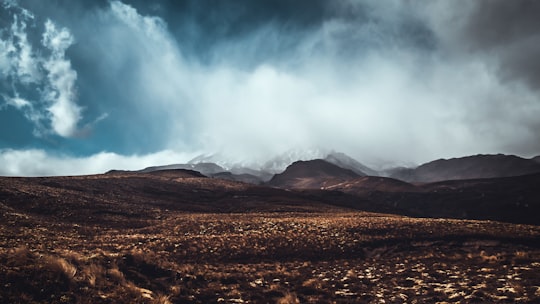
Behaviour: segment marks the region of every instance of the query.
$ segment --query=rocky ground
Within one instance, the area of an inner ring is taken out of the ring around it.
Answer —
[[[307,204],[302,197],[271,191],[258,195],[265,206],[258,206],[255,192],[226,192],[245,191],[239,183],[214,185],[207,179],[172,176],[149,177],[145,182],[137,179],[127,182],[122,177],[96,176],[90,183],[87,178],[1,179],[0,198],[0,303],[474,303],[540,303],[540,227],[491,221],[414,218],[353,210],[316,202]],[[176,183],[177,193],[159,183]],[[202,204],[204,208],[190,211],[189,206]],[[211,194],[205,202],[194,198]],[[210,194],[200,194],[211,187],[215,190]],[[144,185],[148,188],[139,193],[135,189]],[[214,210],[211,202],[222,202]],[[183,195],[187,188],[192,200]]]

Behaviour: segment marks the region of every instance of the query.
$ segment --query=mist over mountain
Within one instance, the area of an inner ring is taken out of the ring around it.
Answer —
[[[366,175],[374,176],[378,176],[379,174],[378,172],[366,166],[354,159],[344,153],[335,152],[327,155],[324,159],[326,161],[336,165],[342,168],[349,169],[361,176]]]

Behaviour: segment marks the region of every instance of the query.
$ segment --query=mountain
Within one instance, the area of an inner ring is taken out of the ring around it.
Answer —
[[[324,160],[328,162],[336,165],[342,168],[351,170],[361,176],[369,175],[370,176],[378,176],[379,174],[378,172],[366,166],[354,159],[343,153],[334,152],[327,155]]]
[[[214,163],[197,163],[195,164],[176,164],[161,166],[157,166],[149,167],[139,171],[139,172],[143,173],[147,173],[156,171],[171,170],[175,170],[180,169],[197,171],[206,176],[211,176],[218,173],[226,171],[225,169],[218,165]]]
[[[210,177],[216,178],[233,181],[235,181],[252,184],[257,185],[262,184],[264,181],[257,176],[250,174],[245,173],[239,174],[234,174],[230,172],[226,171],[228,172],[222,172],[214,174]]]
[[[242,166],[234,166],[228,171],[231,173],[235,175],[248,175],[253,176],[257,178],[261,181],[263,182],[267,182],[272,178],[274,174],[271,173],[263,170],[257,170]]]
[[[414,168],[402,167],[397,167],[393,168],[390,168],[383,171],[381,171],[381,175],[386,177],[390,177],[396,179],[398,179],[404,181],[410,181],[414,180]]]
[[[498,155],[477,155],[458,158],[446,159],[441,159],[424,164],[414,169],[404,169],[393,173],[391,177],[410,182],[434,182],[448,180],[458,180],[467,179],[490,178],[505,177],[525,175],[540,172],[540,164],[532,160],[522,158],[512,155],[496,154]]]
[[[358,174],[351,170],[342,168],[326,161],[321,159],[314,159],[316,160],[304,161],[296,161],[287,167],[284,172],[275,175],[268,183],[271,186],[283,188],[312,189],[316,189],[359,177]]]
[[[351,194],[365,194],[377,191],[378,192],[415,192],[422,191],[413,185],[403,181],[391,178],[370,176],[364,176],[326,187],[323,190],[333,190]]]
[[[270,180],[273,175],[270,173],[243,167],[235,167],[228,171],[224,168],[214,163],[190,163],[186,164],[176,164],[161,166],[149,167],[139,171],[139,173],[159,173],[165,171],[173,171],[177,170],[194,171],[198,174],[201,174],[207,177],[211,177],[225,180],[236,181],[258,185]],[[116,172],[121,173],[127,171],[119,171],[113,170],[108,173]]]

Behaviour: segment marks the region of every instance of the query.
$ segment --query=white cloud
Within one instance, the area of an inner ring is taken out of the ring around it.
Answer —
[[[52,56],[56,58],[63,58],[66,49],[70,47],[74,43],[74,39],[73,37],[67,28],[57,29],[56,25],[50,20],[45,21],[45,30],[43,34],[42,42],[44,46],[48,48],[52,51],[53,55]]]
[[[47,109],[51,116],[51,124],[54,131],[59,135],[65,137],[69,137],[75,134],[79,120],[81,119],[81,109],[76,102],[76,94],[75,83],[77,79],[77,72],[72,69],[70,61],[65,58],[65,52],[68,47],[72,45],[74,41],[73,37],[66,28],[62,28],[58,29],[52,21],[47,20],[45,24],[45,30],[42,41],[43,45],[52,52],[51,56],[44,61],[43,66],[47,73],[48,84],[44,93],[44,99],[51,104]]]
[[[33,122],[35,127],[34,134],[40,136],[50,133],[65,137],[70,137],[76,134],[78,122],[82,119],[82,109],[76,104],[76,87],[77,73],[72,67],[70,62],[65,56],[65,51],[74,43],[74,39],[67,28],[59,28],[50,20],[46,21],[42,38],[42,44],[47,51],[35,49],[28,39],[27,30],[28,22],[34,19],[33,14],[26,9],[18,7],[16,2],[4,2],[4,8],[12,9],[13,20],[8,32],[4,31],[6,39],[0,39],[0,71],[2,79],[10,82],[11,92],[6,92],[2,95],[7,104],[21,110],[28,119]]]
[[[5,176],[41,176],[64,175],[74,175],[95,174],[104,173],[112,169],[127,170],[137,170],[158,164],[184,163],[195,156],[195,154],[179,153],[168,150],[145,155],[132,155],[126,156],[113,153],[103,152],[86,157],[75,157],[63,155],[53,155],[41,150],[0,150],[0,175]]]
[[[132,57],[136,72],[132,78],[134,82],[128,85],[134,90],[125,93],[136,103],[149,105],[153,108],[165,109],[168,115],[175,115],[185,102],[192,80],[192,69],[184,60],[175,40],[169,32],[164,21],[160,18],[139,15],[134,8],[119,1],[111,1],[110,15],[114,20],[112,25],[106,24],[113,29],[105,28],[106,33],[104,35],[110,48],[103,50],[118,55],[108,58],[112,61],[122,61],[121,57],[128,55]],[[126,47],[126,43],[130,45],[128,50]],[[110,62],[112,67],[116,63]]]
[[[0,40],[0,76],[4,77],[8,74],[11,67],[11,61],[9,57],[10,48],[12,47],[11,43],[9,41],[5,41],[1,39]]]
[[[14,39],[14,43],[18,50],[15,54],[17,55],[13,63],[15,66],[15,70],[19,79],[23,83],[35,83],[39,81],[41,76],[38,67],[38,63],[31,45],[28,40],[26,32],[26,23],[22,20],[19,24],[17,16],[16,17],[11,29]]]
[[[160,41],[165,42],[164,38],[169,38],[166,30],[166,26],[164,22],[161,18],[149,16],[142,16],[137,13],[136,9],[119,1],[111,1],[111,13],[133,29],[137,31],[142,31],[146,36],[155,41]]]
[[[31,103],[28,101],[22,98],[18,97],[10,98],[6,96],[4,96],[5,101],[6,99],[7,104],[13,106],[18,109],[22,109],[22,108],[31,106]]]
[[[37,83],[41,77],[39,70],[39,62],[35,55],[31,44],[29,43],[26,31],[27,29],[27,21],[34,17],[29,13],[15,16],[5,40],[0,39],[0,71],[4,77],[11,75],[19,80],[22,84]]]

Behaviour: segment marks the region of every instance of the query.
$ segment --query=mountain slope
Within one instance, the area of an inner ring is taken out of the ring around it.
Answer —
[[[361,176],[369,175],[370,176],[379,176],[378,172],[366,166],[345,154],[343,153],[331,153],[326,156],[324,160],[331,163],[336,165],[342,168],[351,170]]]
[[[384,192],[371,193],[369,200],[375,205],[380,204],[394,207],[396,212],[407,215],[425,217],[457,218],[478,219],[482,220],[486,219],[517,223],[540,224],[538,217],[540,210],[540,173],[535,174],[512,177],[473,179],[469,180],[454,180],[425,184],[417,187],[417,192]]]
[[[305,189],[316,189],[347,180],[359,177],[359,175],[351,170],[342,168],[321,159],[315,159],[317,160],[303,161],[298,161],[288,166],[284,172],[276,175],[270,180],[268,184],[275,187]]]
[[[260,178],[254,175],[246,173],[240,174],[236,174],[229,172],[222,172],[214,174],[210,177],[221,179],[242,182],[257,185],[261,184],[264,182]]]
[[[532,160],[522,158],[512,155],[496,154],[498,155],[477,155],[465,157],[448,159],[441,159],[424,164],[414,169],[397,172],[390,177],[398,178],[410,182],[434,182],[448,180],[454,180],[484,178],[491,178],[517,176],[540,172],[540,164]]]
[[[334,190],[352,194],[364,194],[377,191],[380,192],[418,192],[420,189],[411,184],[395,179],[382,177],[364,176],[326,187],[325,190]]]
[[[274,174],[271,173],[263,170],[258,170],[243,166],[234,166],[230,168],[229,172],[233,174],[234,175],[246,176],[247,175],[256,177],[260,181],[264,182],[268,182],[273,176]]]

